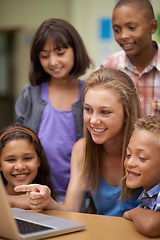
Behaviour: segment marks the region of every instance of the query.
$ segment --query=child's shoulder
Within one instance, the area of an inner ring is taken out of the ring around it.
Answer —
[[[74,145],[74,147],[73,147],[75,151],[81,151],[84,147],[86,139],[84,138],[82,138],[78,140]]]
[[[23,87],[22,90],[25,91],[36,90],[41,89],[42,85],[42,84],[36,86],[32,86],[30,83],[26,83]]]
[[[29,83],[28,83],[24,85],[21,92],[19,97],[22,98],[28,99],[33,97],[34,99],[38,97],[38,99],[41,95],[41,89],[42,85],[33,86]]]
[[[123,50],[119,50],[121,51],[118,51],[108,56],[103,62],[101,66],[103,67],[116,68],[120,61],[121,62],[125,62],[126,54]]]

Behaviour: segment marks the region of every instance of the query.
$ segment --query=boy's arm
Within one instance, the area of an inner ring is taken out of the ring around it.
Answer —
[[[140,233],[149,237],[156,237],[160,236],[160,212],[157,212],[153,210],[140,208],[141,207],[138,207],[124,213],[123,217],[134,222],[135,227]]]

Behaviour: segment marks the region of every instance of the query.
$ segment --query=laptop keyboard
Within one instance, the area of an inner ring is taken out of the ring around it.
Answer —
[[[37,232],[46,230],[50,229],[54,229],[53,228],[48,227],[37,224],[22,220],[18,219],[15,219],[18,226],[19,231],[21,234],[25,234]]]

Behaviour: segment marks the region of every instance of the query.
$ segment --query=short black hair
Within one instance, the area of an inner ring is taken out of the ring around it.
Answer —
[[[119,0],[119,1],[114,8],[114,10],[119,7],[126,5],[132,5],[130,4],[134,5],[134,4],[138,6],[145,14],[147,18],[147,19],[151,20],[155,18],[154,10],[153,9],[152,5],[149,0]]]

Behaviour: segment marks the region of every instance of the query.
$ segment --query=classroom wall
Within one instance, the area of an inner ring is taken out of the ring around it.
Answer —
[[[58,17],[67,19],[69,16],[70,2],[72,1],[68,0],[0,0],[0,27],[23,27],[32,28],[37,28],[41,22],[48,18],[53,17]]]
[[[14,103],[20,93],[22,88],[27,81],[28,83],[29,54],[32,37],[38,27],[45,19],[53,17],[62,18],[70,22],[78,31],[82,37],[89,54],[95,63],[95,68],[97,68],[106,56],[116,51],[120,48],[114,40],[114,39],[111,27],[111,17],[113,8],[118,0],[66,0],[0,0],[0,44],[3,45],[1,42],[1,37],[2,33],[9,34],[10,38],[12,41],[11,45],[12,51],[11,55],[8,57],[10,76],[9,88],[13,97],[13,101]],[[154,9],[156,14],[160,19],[160,0],[151,0]],[[157,36],[154,37],[158,39]]]

